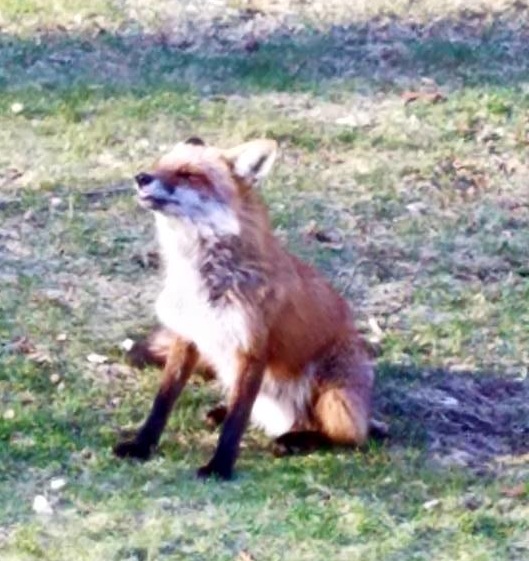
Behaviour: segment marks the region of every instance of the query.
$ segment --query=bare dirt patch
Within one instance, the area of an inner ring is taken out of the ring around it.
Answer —
[[[501,378],[484,374],[453,373],[436,371],[422,373],[410,384],[403,384],[401,374],[382,381],[377,403],[377,408],[394,428],[391,442],[395,445],[414,439],[426,441],[428,458],[434,463],[446,467],[465,467],[477,472],[498,471],[529,455],[529,380]]]

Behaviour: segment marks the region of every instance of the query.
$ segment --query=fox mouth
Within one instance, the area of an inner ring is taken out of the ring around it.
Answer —
[[[168,201],[152,194],[144,191],[140,188],[137,188],[137,200],[142,207],[152,210],[160,210],[166,205]]]

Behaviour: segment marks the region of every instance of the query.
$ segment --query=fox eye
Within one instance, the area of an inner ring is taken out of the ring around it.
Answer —
[[[191,183],[193,185],[204,185],[208,183],[206,177],[202,174],[191,171],[182,171],[177,173],[177,180],[183,182]]]
[[[172,193],[176,187],[182,187],[191,188],[198,191],[208,192],[211,188],[211,184],[207,176],[198,171],[184,169],[182,170],[175,170],[169,178],[167,182],[169,186],[173,186],[169,192]]]

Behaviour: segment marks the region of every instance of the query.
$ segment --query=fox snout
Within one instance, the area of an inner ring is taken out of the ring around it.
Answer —
[[[170,189],[155,176],[145,172],[139,172],[134,178],[136,183],[137,195],[140,205],[151,210],[160,210],[170,202],[174,204],[177,202],[170,200]]]

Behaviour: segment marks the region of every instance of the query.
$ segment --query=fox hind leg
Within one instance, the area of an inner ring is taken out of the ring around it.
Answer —
[[[310,452],[315,449],[334,445],[343,446],[362,446],[374,428],[370,420],[373,379],[373,371],[371,365],[359,344],[348,342],[343,346],[339,346],[319,364],[320,374],[316,376],[319,387],[310,408],[310,422],[295,427],[275,440],[273,452],[277,455]]]
[[[367,439],[370,427],[369,422],[369,403],[362,394],[353,387],[342,387],[340,388],[331,388],[322,393],[316,402],[314,410],[316,422],[324,436],[328,438],[334,444],[350,446],[362,446]]]
[[[283,456],[295,454],[307,454],[319,449],[326,449],[334,445],[345,446],[361,446],[366,441],[370,428],[368,411],[361,400],[352,390],[344,388],[326,390],[317,400],[314,410],[314,429],[302,430],[293,430],[283,434],[274,440],[272,451],[275,456]]]
[[[275,439],[272,446],[272,453],[277,457],[302,454],[308,454],[316,450],[328,448],[333,444],[323,433],[316,430],[293,430],[283,434]]]
[[[161,325],[156,327],[145,337],[134,343],[132,347],[127,353],[126,357],[128,362],[133,366],[137,368],[142,369],[148,366],[155,366],[160,368],[164,368],[172,345],[178,340],[179,336],[169,329]],[[215,378],[215,372],[211,367],[199,358],[195,368],[206,382]]]
[[[374,376],[372,364],[362,343],[357,334],[353,333],[350,338],[336,345],[320,364],[320,389],[314,403],[313,414],[315,423],[324,435],[335,444],[349,446],[362,446],[368,438],[370,427],[371,405]]]
[[[151,365],[164,368],[172,343],[176,340],[176,335],[170,330],[162,326],[158,326],[151,331],[147,336],[134,343],[132,347],[127,353],[127,359],[130,364],[138,368],[144,368]]]
[[[206,425],[212,429],[216,428],[222,424],[227,416],[228,410],[227,405],[219,404],[211,409],[206,413],[205,418]]]

